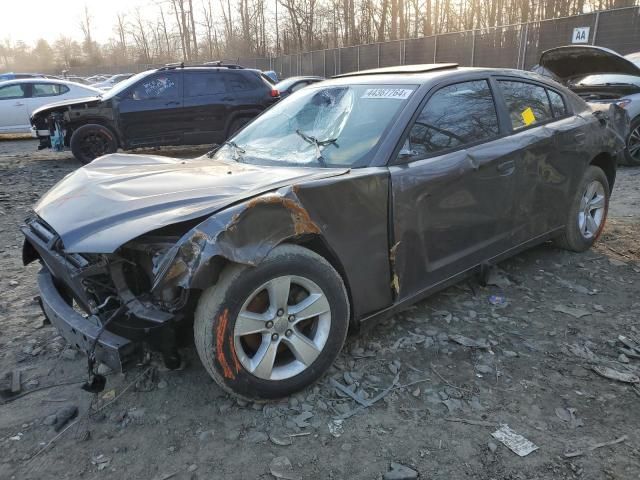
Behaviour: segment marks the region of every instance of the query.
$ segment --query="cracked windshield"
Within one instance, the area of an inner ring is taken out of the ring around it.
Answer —
[[[257,119],[221,148],[216,156],[220,159],[230,159],[242,162],[260,164],[287,164],[318,167],[353,167],[366,166],[370,160],[370,154],[377,146],[385,131],[416,88],[412,85],[340,85],[321,88],[307,88],[279,103]]]

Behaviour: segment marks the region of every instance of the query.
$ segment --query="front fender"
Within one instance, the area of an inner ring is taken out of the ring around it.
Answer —
[[[221,257],[231,262],[254,266],[258,264],[278,245],[290,239],[308,235],[322,235],[321,229],[310,217],[307,211],[302,205],[292,187],[286,187],[275,192],[259,196],[225,210],[208,218],[184,235],[172,249],[167,253],[154,282],[153,292],[175,287],[202,289],[207,288],[215,278],[216,259]]]

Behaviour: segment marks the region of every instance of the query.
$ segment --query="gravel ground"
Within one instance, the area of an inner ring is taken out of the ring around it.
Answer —
[[[593,371],[606,366],[622,373],[640,374],[640,359],[621,355],[620,335],[640,342],[640,169],[621,168],[604,236],[594,249],[583,254],[567,253],[547,243],[500,264],[486,288],[473,281],[457,284],[366,332],[351,335],[334,368],[319,383],[288,399],[276,403],[248,404],[230,398],[210,380],[192,349],[185,349],[186,366],[181,371],[167,371],[155,359],[124,374],[110,374],[105,392],[94,396],[78,388],[86,372],[86,360],[67,348],[52,327],[42,325],[42,315],[34,300],[37,265],[21,266],[22,235],[17,230],[33,202],[59,179],[79,166],[70,156],[33,151],[34,141],[0,141],[0,382],[9,371],[20,370],[23,395],[10,401],[0,385],[0,429],[0,479],[30,479],[69,478],[184,479],[212,478],[245,479],[293,478],[322,479],[426,478],[431,479],[636,479],[640,477],[640,387],[606,378]],[[502,423],[540,447],[525,457],[519,457],[491,435]],[[79,414],[59,434],[54,428],[75,406]],[[163,149],[158,153],[189,156],[205,149]],[[382,399],[366,408],[358,404],[374,398],[381,393]],[[494,305],[489,300],[492,295],[503,296],[505,303]],[[332,380],[342,383],[351,395],[337,391]],[[475,340],[474,348],[459,344],[469,342],[459,335]],[[598,444],[617,440],[614,444],[590,449]]]

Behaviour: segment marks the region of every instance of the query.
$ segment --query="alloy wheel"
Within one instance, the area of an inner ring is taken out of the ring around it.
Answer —
[[[585,239],[590,239],[597,235],[604,221],[605,215],[606,199],[604,186],[598,181],[593,181],[587,185],[582,197],[578,217],[578,223],[581,234]]]
[[[627,144],[627,148],[629,155],[633,158],[636,163],[640,163],[640,125],[638,125],[630,134],[628,138]]]
[[[244,303],[236,320],[234,328],[234,345],[237,357],[244,368],[256,377],[267,380],[283,380],[299,374],[309,367],[321,353],[328,339],[331,326],[331,310],[327,297],[318,285],[309,279],[298,276],[279,276],[267,282],[255,290]]]

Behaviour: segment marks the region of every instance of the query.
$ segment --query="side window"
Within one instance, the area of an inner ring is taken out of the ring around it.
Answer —
[[[17,99],[26,97],[26,85],[22,84],[7,85],[9,86],[0,87],[0,100]]]
[[[252,90],[254,88],[249,80],[241,74],[237,73],[226,73],[228,83],[230,91],[236,92]]]
[[[558,118],[566,116],[568,113],[563,97],[555,91],[547,89],[547,93],[548,93],[551,104],[554,118]]]
[[[209,73],[185,73],[185,97],[195,97],[209,95],[219,94],[227,92],[224,79],[224,75],[218,72],[213,72]]]
[[[161,74],[148,77],[142,80],[134,86],[131,95],[134,100],[167,99],[182,98],[182,92],[181,76],[173,74]]]
[[[516,130],[547,121],[553,118],[552,112],[545,88],[534,84],[517,81],[510,81],[498,80],[509,112],[512,128]]]
[[[488,82],[484,80],[477,80],[450,85],[442,88],[432,95],[423,108],[411,129],[403,150],[409,151],[413,161],[439,152],[482,141],[489,140],[499,134],[498,120],[493,97]]]
[[[65,94],[70,90],[67,86],[58,84],[39,84],[37,83],[32,85],[32,97],[40,97],[55,96]]]

